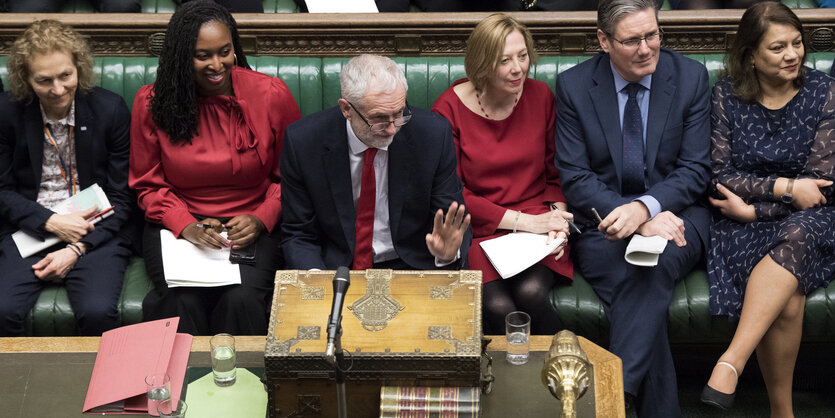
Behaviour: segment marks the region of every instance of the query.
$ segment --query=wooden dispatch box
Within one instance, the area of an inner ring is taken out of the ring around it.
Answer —
[[[347,412],[352,417],[375,417],[379,415],[380,386],[479,386],[481,349],[481,271],[421,271],[367,270],[351,272],[350,286],[345,298],[342,323],[342,346],[345,353]],[[332,304],[334,271],[291,271],[277,271],[265,355],[265,364],[269,398],[269,416],[274,417],[337,417],[335,372],[324,356],[327,337],[327,323]]]

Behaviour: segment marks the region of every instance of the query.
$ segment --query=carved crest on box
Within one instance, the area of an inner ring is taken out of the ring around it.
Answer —
[[[361,298],[356,301],[348,308],[360,322],[364,329],[374,332],[384,329],[388,324],[404,307],[390,295],[390,283],[392,276],[392,270],[367,270],[366,275],[367,287],[366,294]]]

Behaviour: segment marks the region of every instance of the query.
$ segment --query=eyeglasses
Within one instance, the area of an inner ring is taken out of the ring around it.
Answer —
[[[400,127],[408,123],[412,116],[408,104],[406,106],[404,110],[404,114],[400,117],[394,119],[394,120],[382,122],[374,123],[370,123],[357,109],[352,103],[348,101],[348,103],[351,107],[369,127],[372,132],[381,132],[388,128],[389,125],[392,124],[396,127]]]
[[[609,37],[614,40],[620,43],[624,49],[636,49],[640,47],[642,41],[646,41],[648,46],[654,46],[660,44],[662,37],[662,31],[658,31],[643,37],[639,37],[631,38],[625,40],[621,40],[617,39],[610,35]]]

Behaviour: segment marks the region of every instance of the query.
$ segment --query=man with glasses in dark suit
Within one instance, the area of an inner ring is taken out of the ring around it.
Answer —
[[[466,255],[471,241],[470,218],[463,205],[462,184],[456,173],[456,159],[450,126],[446,119],[426,110],[409,107],[406,103],[407,84],[402,70],[389,58],[372,55],[362,55],[349,60],[340,73],[342,96],[336,107],[307,116],[287,128],[280,160],[282,191],[282,247],[288,268],[296,269],[334,269],[339,266],[350,266],[354,269],[381,268],[404,269],[456,269],[466,267]]]
[[[604,304],[611,326],[611,351],[623,360],[624,386],[628,398],[634,396],[639,417],[680,417],[675,372],[667,338],[667,313],[675,282],[689,272],[702,256],[708,237],[709,211],[699,203],[710,178],[709,165],[710,132],[708,75],[703,65],[661,47],[662,34],[658,25],[655,0],[601,0],[598,10],[598,41],[605,52],[559,75],[557,82],[556,157],[564,193],[577,221],[587,226],[572,246],[575,268],[589,281]],[[623,254],[632,234],[663,237],[668,242],[655,267],[641,267],[626,263]]]

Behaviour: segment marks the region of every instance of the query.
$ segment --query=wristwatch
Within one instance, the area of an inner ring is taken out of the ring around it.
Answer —
[[[792,194],[793,186],[795,179],[789,177],[785,192],[784,193],[781,197],[781,201],[786,204],[791,204],[793,201],[793,196]]]

